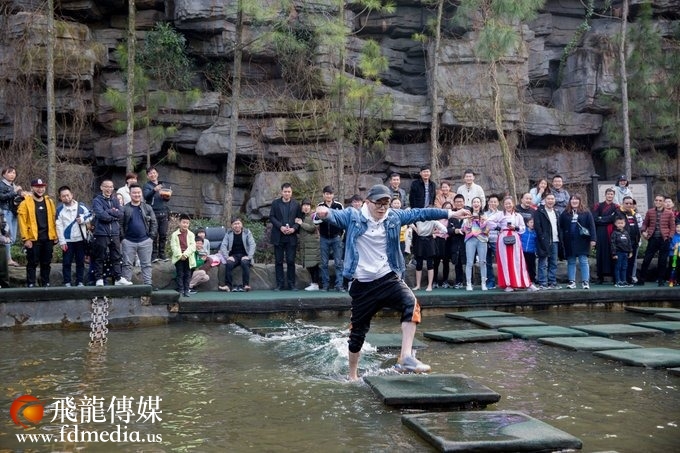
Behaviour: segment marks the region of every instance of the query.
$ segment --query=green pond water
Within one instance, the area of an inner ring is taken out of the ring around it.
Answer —
[[[243,452],[397,452],[432,451],[428,445],[400,422],[401,411],[383,405],[366,384],[346,382],[346,318],[325,318],[313,321],[291,321],[289,330],[266,337],[255,335],[235,325],[187,323],[130,330],[111,330],[104,349],[88,350],[89,332],[51,331],[0,331],[0,405],[7,416],[0,418],[0,451]],[[583,440],[583,451],[654,452],[678,451],[680,440],[680,378],[662,370],[629,366],[597,357],[588,352],[576,352],[525,340],[455,345],[423,339],[422,331],[479,327],[426,311],[417,337],[428,345],[417,354],[438,373],[463,373],[502,395],[502,399],[487,409],[521,411]],[[106,421],[79,422],[79,430],[116,431],[117,425],[128,434],[128,442],[60,442],[64,423],[52,417],[69,398],[82,403],[95,395],[101,404],[81,404],[71,417],[84,417],[99,408]],[[519,313],[555,325],[622,323],[653,320],[649,315],[601,310],[566,309]],[[27,430],[13,424],[8,412],[14,398],[25,394],[34,395],[46,404],[45,415],[37,426]],[[148,408],[137,408],[138,401],[157,397],[160,419],[110,423],[107,407],[134,397],[131,413],[148,416]],[[381,364],[395,355],[366,347],[360,364],[364,374],[382,374]],[[680,334],[624,339],[643,346],[680,348]],[[398,318],[386,317],[374,320],[372,333],[398,333]],[[19,442],[17,434],[51,434],[53,441]]]

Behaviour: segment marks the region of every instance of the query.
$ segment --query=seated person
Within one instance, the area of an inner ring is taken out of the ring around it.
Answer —
[[[240,218],[235,218],[231,223],[231,229],[227,231],[222,241],[219,252],[222,260],[226,263],[225,268],[225,285],[217,287],[222,291],[250,291],[251,288],[249,284],[250,268],[253,262],[256,245],[253,235],[248,229],[244,228]],[[242,271],[242,280],[243,286],[234,288],[232,281],[232,277],[233,269],[240,264]]]
[[[204,250],[204,240],[197,236],[195,240],[196,244],[196,253],[195,251],[196,267],[192,271],[192,276],[189,285],[189,293],[194,294],[198,291],[194,290],[197,286],[210,280],[209,271],[211,267],[216,266],[220,264],[220,260],[218,256],[211,256]]]

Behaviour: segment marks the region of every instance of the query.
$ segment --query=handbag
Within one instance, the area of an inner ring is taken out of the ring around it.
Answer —
[[[511,235],[507,236],[503,236],[503,243],[506,245],[512,245],[516,244],[516,238],[514,235]]]
[[[583,226],[577,221],[577,226],[581,237],[590,237],[590,231],[586,228]]]

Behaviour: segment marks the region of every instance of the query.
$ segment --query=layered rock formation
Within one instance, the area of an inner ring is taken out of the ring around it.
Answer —
[[[353,143],[339,142],[328,115],[338,106],[331,87],[339,57],[319,42],[307,60],[318,67],[319,84],[312,96],[297,93],[271,37],[271,22],[258,23],[246,19],[242,41],[258,44],[245,46],[237,144],[237,169],[233,210],[245,211],[253,218],[267,217],[270,201],[278,195],[280,182],[293,180],[300,196],[318,195],[321,187],[334,181],[340,152],[345,161],[344,200],[383,180],[390,171],[401,172],[405,188],[430,156],[429,132],[433,114],[441,119],[442,153],[439,179],[451,179],[457,186],[466,167],[478,172],[477,182],[493,193],[507,191],[493,122],[488,64],[475,56],[476,32],[451,25],[456,6],[447,5],[444,12],[443,34],[439,52],[435,55],[432,44],[422,44],[413,35],[425,32],[435,13],[419,0],[397,0],[394,13],[361,12],[345,4],[344,19],[351,30],[346,47],[345,74],[361,81],[361,50],[368,39],[377,41],[389,67],[380,74],[376,97],[390,97],[390,109],[383,113],[382,124],[393,132],[383,152],[369,152]],[[516,156],[514,164],[520,192],[540,177],[564,174],[568,184],[588,184],[593,173],[612,178],[621,167],[606,168],[598,156],[601,149],[620,146],[603,133],[603,123],[613,120],[613,105],[619,98],[616,40],[620,22],[618,5],[591,20],[591,27],[579,40],[577,31],[584,21],[585,8],[580,0],[548,0],[533,22],[516,25],[523,44],[503,58],[498,75],[504,128]],[[230,68],[236,34],[236,1],[188,0],[137,0],[136,33],[140,45],[156,22],[170,22],[187,40],[189,53],[195,65],[193,84],[201,93],[189,103],[171,93],[151,120],[157,125],[170,126],[177,131],[157,141],[148,127],[135,132],[135,155],[142,169],[147,158],[160,166],[161,178],[173,185],[172,209],[206,217],[219,217],[223,214],[224,167],[230,148],[231,98],[229,92],[219,93],[205,75],[209,64],[221,63]],[[57,107],[60,123],[57,140],[63,159],[91,166],[94,175],[111,175],[122,185],[126,153],[126,137],[117,132],[115,122],[126,118],[104,96],[107,88],[125,92],[124,74],[115,56],[115,47],[126,40],[127,4],[121,0],[62,0],[57,11]],[[44,95],[38,91],[32,94],[28,103],[15,95],[27,77],[41,78],[45,71],[45,17],[37,3],[29,0],[3,1],[0,67],[5,82],[0,87],[0,141],[4,147],[21,140],[46,140]],[[337,0],[297,1],[284,13],[290,27],[307,27],[316,20],[338,16]],[[680,0],[655,0],[656,23],[669,38],[680,19]],[[676,139],[667,136],[662,142],[649,144],[650,148],[677,146]],[[638,0],[632,2],[631,27],[636,26]],[[433,106],[429,95],[432,82],[439,93]],[[565,47],[576,41],[575,50],[565,59]],[[77,131],[69,127],[76,117],[81,124]],[[430,79],[428,72],[436,59],[437,70]],[[674,169],[673,153],[668,153],[668,165]],[[152,82],[150,93],[162,91]],[[277,0],[260,3],[276,7]]]

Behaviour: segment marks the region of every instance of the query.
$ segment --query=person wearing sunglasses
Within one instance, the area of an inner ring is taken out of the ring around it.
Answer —
[[[645,216],[642,227],[642,237],[648,241],[641,269],[641,273],[638,280],[641,285],[646,277],[649,266],[654,257],[658,252],[657,269],[657,280],[658,286],[665,286],[666,267],[670,241],[675,231],[675,219],[672,210],[666,209],[664,205],[665,197],[659,194],[654,197],[654,207],[648,210]]]
[[[401,352],[396,367],[397,371],[421,373],[430,371],[431,367],[416,359],[412,350],[416,327],[420,320],[420,308],[414,294],[401,277],[406,265],[399,245],[401,225],[422,221],[452,218],[466,218],[470,216],[470,211],[463,209],[456,211],[433,208],[418,208],[407,210],[390,210],[391,192],[385,185],[374,185],[368,192],[364,203],[360,209],[333,210],[323,206],[317,207],[317,217],[328,220],[332,224],[346,230],[346,242],[343,275],[350,280],[349,291],[352,301],[349,342],[349,380],[358,380],[358,366],[361,350],[373,316],[383,308],[389,307],[400,311],[402,335]]]

